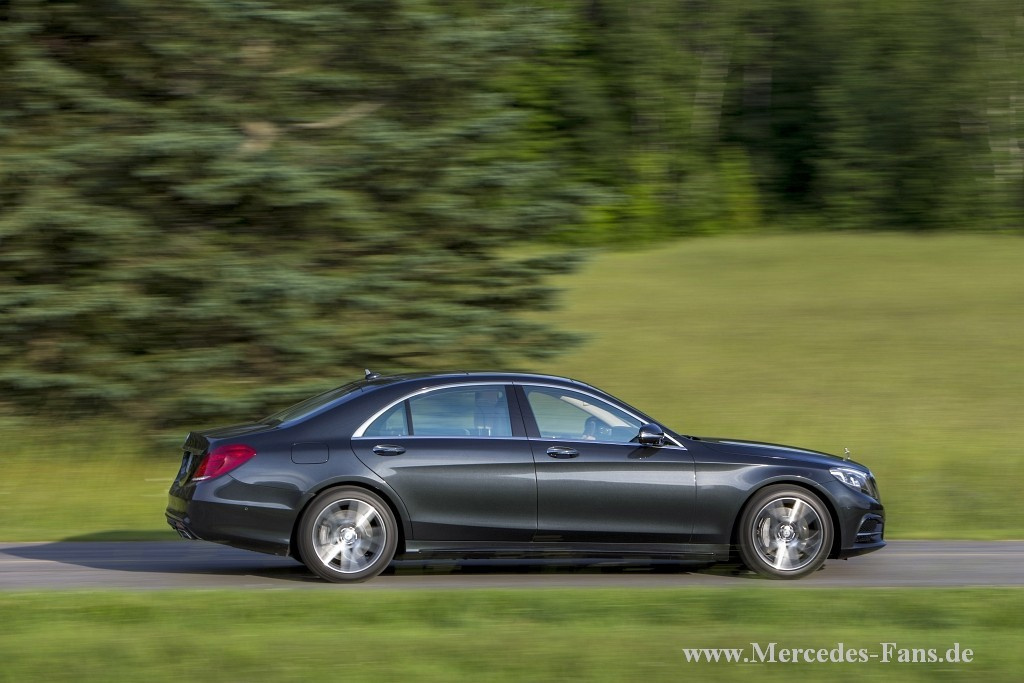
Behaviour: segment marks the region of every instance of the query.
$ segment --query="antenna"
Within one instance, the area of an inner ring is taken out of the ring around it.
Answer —
[[[371,380],[376,379],[383,376],[379,373],[374,372],[367,368],[365,371],[365,380]]]

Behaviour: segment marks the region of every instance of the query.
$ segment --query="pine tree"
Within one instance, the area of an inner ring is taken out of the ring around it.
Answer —
[[[531,149],[529,131],[538,113],[504,85],[508,75],[547,50],[555,37],[550,14],[485,3],[402,0],[351,3],[188,0],[172,3],[138,0],[89,3],[24,0],[11,3],[0,32],[0,277],[0,394],[13,406],[63,413],[119,411],[158,421],[189,421],[215,413],[254,417],[270,406],[345,381],[364,366],[385,370],[514,365],[564,348],[572,339],[522,315],[553,303],[544,277],[572,266],[565,256],[515,257],[514,245],[574,221],[576,200],[560,177],[559,163]]]

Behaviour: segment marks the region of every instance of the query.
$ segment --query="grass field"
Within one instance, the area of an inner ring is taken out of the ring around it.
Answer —
[[[545,364],[540,369],[589,381],[623,398],[683,433],[772,441],[842,453],[844,446],[876,472],[887,509],[889,537],[1003,539],[1024,537],[1024,499],[1018,493],[1024,467],[1024,239],[1000,236],[936,236],[819,234],[690,240],[652,251],[599,255],[582,271],[557,283],[566,287],[564,310],[546,317],[590,337],[588,345]]]
[[[132,540],[177,538],[164,519],[168,488],[180,462],[180,451],[151,452],[144,435],[124,434],[125,425],[95,423],[57,429],[44,424],[6,421],[0,431],[4,444],[3,473],[0,477],[0,541],[17,541],[78,539],[87,540]]]
[[[1003,539],[1024,537],[1024,499],[1018,492],[1024,469],[1024,240],[1003,236],[940,236],[813,234],[687,240],[653,250],[597,255],[579,272],[555,282],[566,289],[563,310],[543,316],[560,327],[587,335],[588,343],[534,369],[577,377],[613,392],[683,433],[766,440],[840,452],[845,446],[877,473],[889,517],[889,537]],[[6,421],[0,428],[5,447],[0,490],[0,540],[171,538],[162,518],[165,491],[180,458],[173,444],[154,453],[149,433],[134,432],[129,417],[114,429],[98,424],[68,428]]]
[[[261,593],[258,600],[248,592],[73,593],[1,594],[0,681],[248,681],[354,680],[359,681],[562,681],[795,680],[1018,680],[1023,660],[1018,637],[1024,626],[1024,590],[859,590],[854,592],[756,589],[722,590],[690,589],[628,592],[562,589],[535,591],[426,591],[410,592],[294,591]],[[898,648],[936,649],[940,655],[956,643],[975,652],[972,663],[691,663],[682,648],[765,648],[774,641],[778,648],[853,648],[881,654],[880,642],[894,642]]]

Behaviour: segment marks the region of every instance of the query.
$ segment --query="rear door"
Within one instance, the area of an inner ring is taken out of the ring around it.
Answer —
[[[644,447],[634,442],[643,420],[622,407],[584,392],[553,386],[523,384],[520,397],[537,472],[538,508],[538,533],[534,540],[585,543],[687,543],[691,537],[695,488],[693,459],[685,448],[672,444],[661,447]]]
[[[537,527],[537,496],[533,457],[521,416],[509,386],[492,382],[442,387],[422,391],[392,405],[352,440],[354,453],[401,497],[409,512],[415,540],[430,541],[522,542],[531,540]]]

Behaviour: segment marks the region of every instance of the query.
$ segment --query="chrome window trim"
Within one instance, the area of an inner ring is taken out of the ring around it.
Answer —
[[[535,438],[516,436],[453,435],[449,436],[427,435],[384,436],[376,437],[363,435],[358,437],[352,436],[353,440],[372,440],[384,443],[399,442],[406,439],[442,439],[446,440],[457,439],[466,439],[473,440],[486,439],[490,440],[497,439],[505,440],[528,441],[536,443],[559,443],[597,445],[611,445],[641,447],[639,443],[573,439]],[[672,443],[667,443],[660,448],[669,448],[686,451],[685,446],[677,445],[673,438]],[[666,433],[666,439],[671,438]]]
[[[667,448],[686,451],[686,448],[676,443],[674,439],[661,446],[643,446],[636,442],[622,442],[574,439],[563,439],[539,437],[539,438],[529,440],[536,443],[555,444],[559,444],[563,443],[572,444],[604,445],[627,446],[632,446],[635,448],[645,447],[658,448]],[[666,434],[666,439],[671,439],[670,435]]]
[[[519,436],[493,436],[471,435],[453,435],[449,436],[441,435],[413,435],[397,436],[395,435],[378,437],[362,435],[362,436],[353,436],[352,439],[369,440],[374,440],[382,442],[388,442],[397,441],[405,439],[475,439],[473,440],[485,439],[492,440],[496,439],[507,440],[520,440],[524,441],[531,440],[527,437]]]
[[[548,388],[579,393],[606,404],[610,403],[617,408],[642,424],[646,424],[647,420],[622,406],[575,386],[569,387],[557,384],[516,380],[464,382],[422,388],[393,401],[373,414],[352,435],[352,439],[363,438],[385,439],[388,437],[367,437],[364,432],[375,420],[398,404],[418,396],[440,390],[459,388],[485,386],[522,386],[525,392],[527,387],[535,387]],[[569,443],[626,445],[631,442],[617,442],[613,441],[558,439],[518,437],[459,435],[448,436],[426,435],[422,436],[409,435],[390,437],[395,439],[402,438],[482,439],[519,439],[543,442],[563,441]],[[667,432],[665,435],[667,442],[664,447],[674,446],[685,451],[686,447]]]
[[[466,382],[421,388],[401,398],[390,403],[375,413],[368,419],[353,433],[352,438],[363,438],[366,430],[374,421],[400,403],[418,396],[436,391],[449,389],[484,386],[510,386],[513,382],[503,381],[486,381],[482,382]],[[459,435],[461,436],[442,436],[433,438],[508,438],[508,437],[474,436]],[[405,437],[394,437],[397,438],[432,438],[410,435]],[[366,437],[370,438],[385,438],[383,437]],[[509,416],[511,421],[511,410]]]

